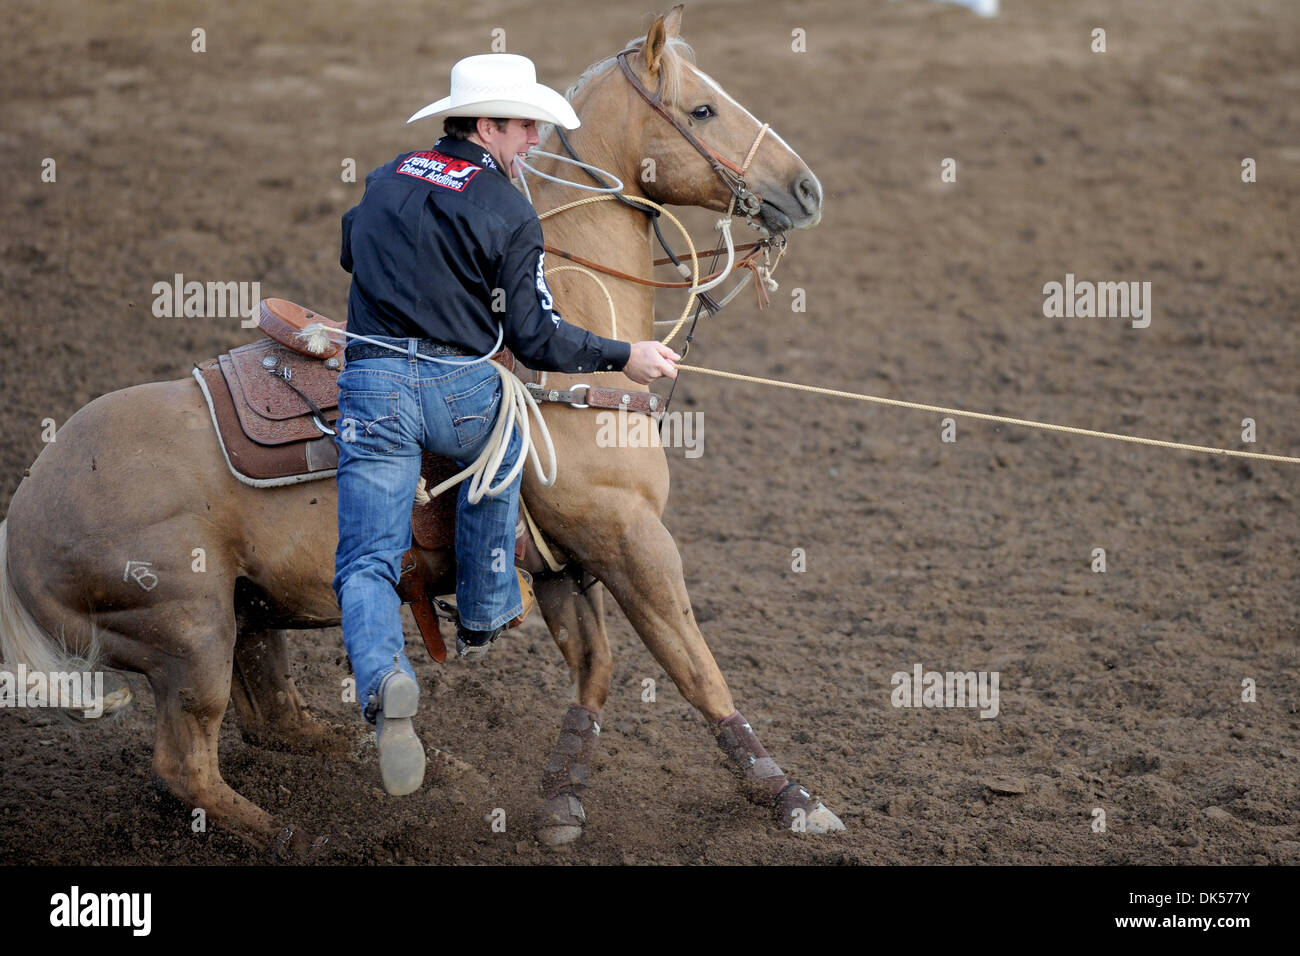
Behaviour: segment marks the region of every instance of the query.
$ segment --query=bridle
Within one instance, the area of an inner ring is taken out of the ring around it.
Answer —
[[[630,55],[641,51],[637,48],[621,50],[616,56],[619,66],[630,84],[653,110],[673,125],[687,142],[708,161],[712,169],[733,196],[734,208],[748,218],[757,215],[763,202],[761,195],[750,190],[744,178],[758,148],[770,127],[767,123],[762,124],[743,162],[739,166],[728,160],[701,139],[663,106],[662,99],[664,76],[660,70],[656,91],[652,94],[636,75],[627,60]]]
[[[600,272],[643,285],[664,288],[691,288],[696,302],[693,319],[686,334],[682,357],[688,354],[701,311],[716,314],[740,291],[744,283],[739,284],[719,301],[698,286],[720,280],[734,268],[747,267],[751,270],[760,310],[769,305],[768,292],[777,288],[771,276],[786,246],[785,234],[779,232],[740,247],[734,247],[730,238],[730,222],[735,212],[740,212],[752,225],[763,204],[761,195],[749,189],[744,177],[770,126],[763,122],[740,165],[730,161],[696,135],[662,105],[664,77],[660,70],[657,88],[653,95],[636,75],[628,62],[629,55],[640,52],[640,48],[628,48],[615,55],[618,64],[630,84],[651,108],[670,123],[707,162],[731,195],[725,218],[717,224],[723,237],[713,251],[714,264],[722,254],[724,241],[728,252],[727,266],[703,280],[665,283],[634,276],[545,244],[544,250]],[[615,193],[598,198],[614,199],[649,215],[656,237],[667,255],[666,259],[654,260],[654,266],[671,262],[684,277],[692,274],[665,241],[659,225],[659,215],[667,211],[651,202],[649,209]],[[587,403],[577,404],[576,388],[584,388],[589,399],[592,389],[584,384],[568,391],[546,390],[544,381],[526,386],[538,401],[564,401],[576,407],[590,407]],[[602,186],[609,185],[595,168],[582,163],[560,126],[556,125],[554,130],[568,155]],[[668,395],[662,401],[653,393],[646,393],[651,411],[665,411],[678,382],[674,379]],[[550,210],[549,215],[591,201],[591,199]],[[733,263],[731,258],[738,249],[748,249],[748,254]],[[623,393],[620,401],[629,403],[631,393]],[[774,249],[776,253],[775,262],[769,256]],[[685,311],[677,326],[687,318]]]
[[[674,126],[685,140],[704,158],[731,194],[724,222],[728,224],[737,210],[752,224],[763,203],[761,195],[749,189],[744,177],[770,126],[765,123],[761,125],[741,164],[733,163],[698,137],[662,105],[664,78],[661,71],[656,91],[652,94],[636,75],[628,62],[628,56],[641,52],[640,47],[627,48],[614,56],[630,84],[651,108]],[[736,251],[747,250],[747,255],[700,280],[704,284],[717,280],[735,268],[748,268],[752,271],[760,310],[768,305],[767,288],[776,288],[770,277],[770,251],[776,249],[778,261],[785,244],[784,234],[777,233],[755,242],[734,247]],[[694,282],[663,282],[641,278],[600,264],[547,244],[546,251],[584,266],[633,283],[660,288],[694,288]],[[654,261],[656,266],[670,261],[684,277],[691,273],[670,247],[660,229],[659,210],[637,205],[616,194],[613,198],[649,216],[657,239],[667,258]],[[698,300],[710,314],[716,314],[739,290],[738,286],[722,302],[703,289],[697,293]],[[572,159],[584,166],[558,124],[554,128],[564,149]],[[609,184],[590,167],[585,167],[589,175],[604,187]],[[715,265],[721,250],[721,239],[714,251]],[[761,253],[763,265],[757,260]]]

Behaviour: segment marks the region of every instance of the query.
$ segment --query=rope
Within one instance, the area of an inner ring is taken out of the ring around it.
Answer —
[[[657,210],[668,219],[681,233],[690,251],[692,272],[692,288],[682,313],[673,328],[662,341],[666,345],[685,322],[697,297],[695,289],[699,284],[699,266],[695,248],[689,233],[680,221],[667,209],[655,202],[646,198],[632,195],[623,195],[623,199],[644,205]],[[572,201],[539,214],[539,221],[561,213],[587,204],[620,198],[610,194],[605,194]]]
[[[623,182],[611,173],[580,161],[575,157],[569,158],[542,150],[537,147],[531,147],[527,154],[529,158],[537,156],[548,157],[554,160],[583,168],[599,182],[601,181],[597,175],[608,176],[615,181],[615,186],[590,186],[557,177],[540,171],[523,160],[518,161],[517,166],[521,169],[552,182],[578,189],[601,193],[620,193],[624,187]],[[520,181],[526,196],[532,202],[525,178],[521,171]]]
[[[557,560],[548,546],[540,529],[534,521],[521,495],[520,500],[520,509],[532,534],[534,543],[551,572],[558,572],[567,565]]]
[[[678,363],[677,368],[714,376],[886,405],[974,419],[1016,425],[1037,429],[1172,449],[1300,465],[1300,457],[1283,456],[1226,449],[1126,435],[951,408],[911,402],[798,383],[794,383]]]
[[[617,330],[616,309],[612,298],[604,282],[593,272],[583,267],[571,265],[553,267],[544,271],[546,276],[556,273],[569,271],[583,274],[595,281],[604,295],[610,310],[612,331],[609,337],[618,339]]]
[[[408,354],[406,346],[397,346],[363,335],[351,332],[346,329],[317,322],[306,326],[292,334],[294,338],[303,342],[306,349],[316,355],[321,355],[332,345],[343,344],[333,342],[330,336],[336,334],[349,338],[366,342],[394,352],[400,356]],[[475,358],[443,358],[417,353],[416,358],[447,365],[470,365],[487,360],[500,350],[504,334],[504,324],[498,323],[499,327],[496,341],[489,351]]]
[[[460,472],[444,481],[431,491],[426,491],[427,483],[422,475],[418,482],[415,497],[416,504],[423,504],[467,478],[471,479],[467,495],[470,504],[476,504],[483,496],[496,497],[504,491],[521,471],[526,457],[531,459],[540,483],[547,487],[555,482],[557,466],[553,444],[539,407],[522,382],[511,372],[495,361],[489,361],[497,371],[502,383],[502,404],[490,437],[476,460]],[[521,452],[508,473],[494,487],[491,482],[502,463],[509,444],[510,430],[516,426],[516,418],[522,440]],[[536,418],[550,464],[547,470],[543,471],[539,455],[531,438],[528,414],[530,409]]]
[[[763,123],[741,166],[740,174],[744,176],[760,144],[770,127],[768,123]]]

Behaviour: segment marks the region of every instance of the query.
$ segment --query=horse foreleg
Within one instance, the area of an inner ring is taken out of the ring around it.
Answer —
[[[351,758],[355,749],[344,727],[319,720],[311,714],[292,679],[289,661],[287,635],[284,630],[246,627],[240,630],[235,648],[231,700],[234,704],[242,738],[251,745],[273,750],[342,759]]]
[[[612,660],[604,624],[603,591],[598,581],[583,589],[581,569],[572,565],[561,574],[537,578],[533,586],[544,618],[569,667],[574,697],[562,721],[559,739],[546,765],[543,780],[543,801],[536,814],[537,837],[543,843],[553,847],[574,841],[582,834],[586,820],[583,799],[600,730],[601,710],[609,692]]]
[[[648,649],[672,679],[682,694],[707,720],[730,768],[740,776],[745,794],[751,801],[772,807],[779,825],[801,832],[822,833],[845,828],[837,816],[790,779],[765,750],[747,720],[737,711],[727,684],[694,618],[676,545],[658,517],[650,509],[625,507],[602,512],[620,517],[615,540],[589,554],[591,566],[616,599]]]

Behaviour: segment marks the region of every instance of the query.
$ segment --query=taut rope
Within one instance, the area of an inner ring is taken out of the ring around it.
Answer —
[[[1186,451],[1198,452],[1231,457],[1262,460],[1291,464],[1300,464],[1300,457],[1274,455],[1168,441],[1055,424],[881,397],[858,393],[688,365],[678,364],[678,368],[713,376],[838,397],[953,416],[1022,426],[1037,429]]]

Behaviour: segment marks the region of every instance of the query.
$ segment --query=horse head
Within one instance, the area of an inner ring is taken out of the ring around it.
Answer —
[[[678,4],[665,16],[658,16],[644,37],[633,38],[622,52],[591,66],[566,93],[583,119],[581,152],[598,155],[629,185],[660,204],[701,207],[722,212],[734,201],[738,212],[755,219],[771,232],[811,228],[820,222],[823,200],[821,184],[805,162],[783,140],[695,65],[693,50],[680,36],[683,5]]]

